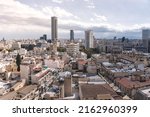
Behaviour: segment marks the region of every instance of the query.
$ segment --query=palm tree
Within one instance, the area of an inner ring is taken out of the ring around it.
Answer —
[[[16,58],[17,70],[18,71],[20,71],[21,57],[20,54],[18,53]]]

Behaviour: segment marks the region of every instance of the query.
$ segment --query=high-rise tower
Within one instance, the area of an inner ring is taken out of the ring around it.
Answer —
[[[94,48],[94,38],[92,30],[86,30],[85,33],[85,47],[88,48]]]
[[[52,42],[56,42],[58,38],[58,32],[57,21],[57,17],[51,17],[51,36]]]
[[[74,41],[74,30],[70,30],[70,41]]]
[[[142,32],[143,45],[147,50],[148,53],[150,53],[150,29],[143,29]]]

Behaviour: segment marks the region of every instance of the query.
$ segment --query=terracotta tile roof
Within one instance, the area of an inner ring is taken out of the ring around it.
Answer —
[[[147,86],[150,86],[150,80],[144,82],[136,81],[131,81],[130,79],[124,78],[120,78],[122,79],[118,78],[116,79],[115,80],[115,81],[124,87],[130,89],[135,88],[139,88]]]
[[[78,60],[78,64],[84,65],[88,62],[87,61],[83,60]]]

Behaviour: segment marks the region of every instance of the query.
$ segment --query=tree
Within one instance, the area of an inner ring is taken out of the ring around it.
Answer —
[[[20,71],[21,57],[20,54],[18,53],[16,58],[17,70],[18,71]]]
[[[59,52],[66,52],[66,48],[62,47],[58,47],[57,50]]]
[[[115,40],[118,38],[115,36],[114,39]]]
[[[83,52],[87,54],[87,58],[91,58],[92,54],[99,54],[100,52],[98,48],[87,48],[87,50],[84,46],[80,46],[80,51]]]
[[[123,42],[127,39],[125,37],[122,37],[122,42]]]
[[[29,51],[34,49],[34,45],[31,44],[29,45],[27,50]]]

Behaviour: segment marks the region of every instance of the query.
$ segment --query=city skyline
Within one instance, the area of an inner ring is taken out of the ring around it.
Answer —
[[[69,38],[70,34],[70,30],[73,29],[75,33],[75,38],[84,38],[84,31],[88,29],[92,29],[96,38],[112,38],[115,36],[120,37],[125,36],[128,38],[137,38],[141,39],[142,35],[141,33],[143,28],[150,28],[150,18],[147,12],[150,11],[149,5],[150,1],[146,0],[121,0],[123,1],[116,0],[115,2],[111,0],[98,0],[100,1],[92,0],[37,0],[25,0],[27,1],[19,0],[1,0],[0,3],[0,26],[1,24],[0,31],[0,38],[12,39],[32,38],[37,38],[43,34],[48,34],[48,38],[51,38],[51,29],[50,31],[51,23],[51,17],[55,16],[58,17],[59,23],[58,22],[59,31],[58,38]]]

